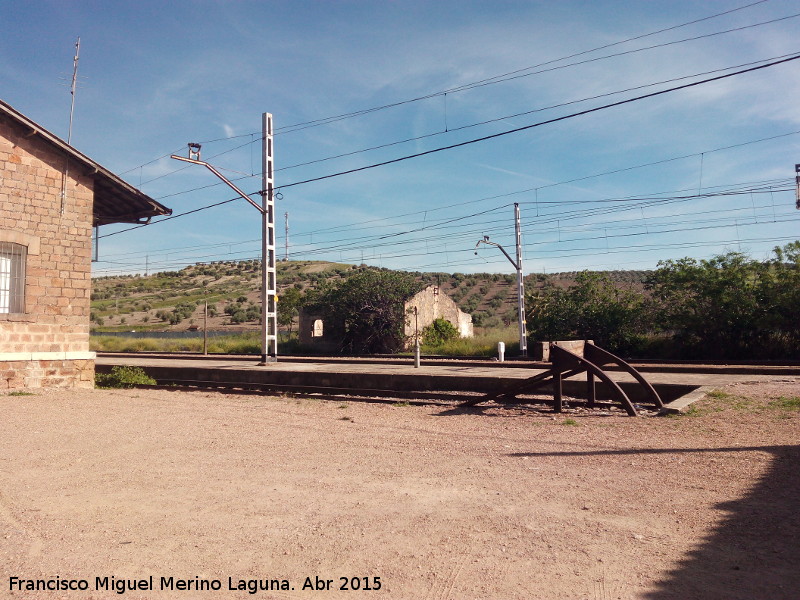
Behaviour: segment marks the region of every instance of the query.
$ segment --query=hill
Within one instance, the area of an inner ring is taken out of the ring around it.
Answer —
[[[92,279],[91,318],[93,331],[179,331],[203,326],[204,303],[208,301],[209,311],[208,329],[212,330],[245,331],[259,328],[261,272],[259,260],[234,262],[222,261],[188,266],[178,271],[161,272],[146,276],[140,275],[101,277]],[[439,285],[442,291],[456,301],[462,310],[473,315],[474,324],[478,327],[495,327],[517,322],[516,279],[514,274],[413,273],[423,283]],[[284,261],[277,264],[278,296],[290,287],[303,294],[326,279],[343,277],[355,270],[369,267],[317,261]],[[528,275],[525,279],[526,293],[545,284],[567,287],[574,282],[577,272],[546,275]],[[612,279],[625,286],[641,287],[647,272],[639,271],[616,271],[608,273]]]

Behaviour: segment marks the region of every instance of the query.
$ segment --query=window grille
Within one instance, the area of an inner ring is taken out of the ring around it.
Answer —
[[[0,313],[24,313],[25,267],[27,248],[19,244],[7,242],[0,242]]]

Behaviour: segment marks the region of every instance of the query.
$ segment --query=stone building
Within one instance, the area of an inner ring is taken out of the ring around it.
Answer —
[[[472,317],[459,309],[455,301],[441,292],[439,287],[431,285],[416,294],[405,302],[406,311],[409,317],[406,323],[405,335],[412,339],[417,330],[420,332],[438,318],[442,318],[454,325],[459,332],[460,338],[473,337],[473,330]]]
[[[410,347],[413,343],[415,332],[420,332],[438,318],[445,318],[457,328],[461,337],[473,337],[472,316],[460,310],[455,302],[448,296],[440,291],[440,287],[431,285],[406,300],[405,305],[406,322],[404,332]],[[305,346],[323,352],[335,352],[339,350],[341,340],[335,339],[330,332],[338,329],[325,324],[323,316],[301,309],[299,319],[299,342]]]
[[[0,389],[31,387],[93,387],[95,354],[89,351],[92,227],[112,223],[142,223],[157,215],[170,214],[170,210],[159,204],[0,100]]]

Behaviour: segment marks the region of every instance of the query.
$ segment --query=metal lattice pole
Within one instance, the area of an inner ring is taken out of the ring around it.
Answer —
[[[519,203],[514,203],[515,227],[516,249],[516,262],[500,244],[490,241],[489,236],[484,236],[484,239],[478,241],[475,247],[475,253],[477,256],[477,250],[481,243],[494,246],[500,249],[505,256],[514,267],[517,274],[517,291],[518,311],[520,356],[527,357],[527,335],[525,319],[524,292],[524,284],[522,258],[521,225],[520,218]]]
[[[201,145],[196,143],[188,143],[189,157],[170,155],[174,159],[204,166],[224,182],[261,213],[262,217],[262,291],[261,295],[262,307],[261,332],[261,364],[277,360],[277,351],[278,335],[277,324],[275,206],[273,151],[273,128],[272,115],[264,112],[262,116],[263,143],[262,147],[263,169],[261,194],[262,198],[261,206],[207,162],[200,160]]]
[[[288,261],[289,259],[289,213],[285,211],[284,215],[285,219],[285,242],[284,261]]]
[[[795,164],[796,176],[796,206],[799,211],[800,209],[800,164]]]
[[[519,204],[514,203],[515,221],[516,251],[517,288],[518,304],[519,337],[520,339],[520,355],[527,358],[527,337],[524,300],[524,281],[522,257],[521,226]]]
[[[277,359],[277,344],[278,340],[277,321],[276,257],[275,218],[273,134],[273,124],[272,113],[262,113],[262,131],[263,135],[262,152],[263,167],[262,172],[262,363]]]

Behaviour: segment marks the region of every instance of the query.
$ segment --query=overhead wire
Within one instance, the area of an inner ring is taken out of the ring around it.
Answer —
[[[490,119],[457,127],[451,127],[444,131],[438,131],[359,149],[325,157],[285,166],[275,169],[276,172],[320,163],[395,146],[414,141],[419,141],[476,127],[558,108],[628,92],[707,75],[757,64],[791,56],[797,53],[790,53],[722,68],[664,80],[660,81],[573,100]]]
[[[473,86],[481,86],[502,78],[598,51],[685,27],[737,12],[766,2],[769,0],[760,0],[718,13],[651,32],[634,36],[533,65],[458,86],[400,101],[323,118],[288,125],[275,130],[276,135],[283,133],[287,130],[292,131],[355,117],[398,106],[428,99],[469,89]],[[260,131],[206,140],[198,143],[211,143],[258,135]],[[127,173],[162,159],[176,152],[171,152],[124,172]],[[792,15],[778,19],[747,26],[743,28],[759,27],[777,21],[795,17],[799,15]],[[737,29],[707,34],[712,36],[739,30]],[[675,42],[680,43],[696,40],[706,36]],[[634,52],[646,50],[653,48],[642,48]]]
[[[707,71],[660,81],[573,100],[490,119],[457,127],[452,127],[447,131],[439,131],[376,145],[347,152],[277,168],[274,171],[282,171],[329,161],[396,146],[411,142],[439,136],[518,117],[545,111],[628,92],[673,82],[758,64],[794,55],[792,53]],[[221,181],[155,197],[156,201],[224,185]],[[190,165],[185,165],[174,169],[168,172],[139,183],[140,187],[188,169]],[[260,141],[260,136],[257,140],[251,141],[217,153],[209,157],[213,159]],[[235,182],[260,176],[260,174],[253,174],[249,175],[222,167],[217,167],[221,170],[238,173],[243,176],[230,179]],[[178,152],[174,151],[169,155],[164,155],[146,164],[150,164]],[[251,137],[255,134],[246,134],[230,138]],[[211,143],[207,141],[202,143]]]
[[[422,211],[412,212],[389,218],[395,218],[417,214],[421,214],[479,202],[526,193],[608,175],[656,165],[683,159],[740,147],[790,136],[800,134],[799,130],[717,148],[680,156],[650,162],[623,168],[588,175],[559,182],[547,184],[465,202],[461,202],[442,207],[436,207]],[[139,225],[99,236],[98,240],[104,238],[145,227],[192,214],[237,200],[238,196],[233,198],[167,217],[146,225]],[[311,234],[318,233],[328,230],[334,230],[352,227],[352,224],[312,231]],[[354,225],[373,224],[378,221],[385,221],[385,218],[366,220]]]
[[[623,104],[690,87],[761,69],[795,60],[800,57],[800,55],[795,55],[790,58],[786,58],[781,60],[736,72],[676,87],[629,99],[580,112],[533,124],[494,134],[448,146],[423,152],[373,165],[369,165],[361,168],[317,178],[303,182],[298,182],[280,187],[289,187],[303,183],[306,183],[365,169],[366,168],[372,168],[432,153],[498,137],[539,126],[544,124],[554,122]],[[194,213],[227,203],[237,199],[237,197],[220,202],[188,211],[162,219],[156,222],[162,222]],[[139,227],[135,227],[105,235],[99,237],[106,237],[134,229]],[[773,139],[787,135],[791,135],[796,132],[788,134],[784,134],[763,139]],[[725,147],[730,148],[739,146],[744,144],[741,144]]]
[[[665,89],[588,109],[500,132],[432,149],[330,174],[282,185],[274,189],[279,190],[350,174],[401,162],[498,138],[554,123],[654,97],[752,72],[786,63],[800,59],[800,53],[791,57],[727,74]]]
[[[306,255],[324,254],[328,252],[363,248],[384,247],[435,240],[451,234],[441,233],[443,229],[453,228],[455,223],[482,216],[507,208],[511,204],[506,204],[470,214],[429,223],[425,226],[405,231],[336,240],[326,240],[326,246],[305,250]],[[581,210],[576,212],[584,217],[636,209],[642,206],[662,205],[674,202],[683,202],[695,199],[748,194],[765,194],[777,191],[790,191],[795,188],[788,186],[783,188],[761,186],[682,196],[634,197],[591,200],[583,203],[631,203],[636,200],[635,205],[616,208],[591,211]],[[507,219],[498,219],[491,221],[482,218],[477,227],[471,230],[461,231],[457,235],[461,237],[475,235],[480,232],[491,232],[494,224],[507,225]],[[385,241],[398,237],[411,235],[428,230],[439,232],[435,238],[416,238],[389,242]],[[571,213],[562,211],[556,217],[546,218],[541,216],[536,219],[535,224],[540,226],[556,220],[568,221]],[[561,231],[574,230],[590,231],[607,224],[600,222],[588,227],[584,225],[572,227],[562,227]],[[257,243],[259,239],[230,243],[218,243],[210,246],[214,248],[238,246],[248,243]],[[649,223],[654,228],[665,225],[651,216]],[[188,249],[206,249],[202,246],[195,246]],[[751,210],[749,206],[736,210]],[[175,249],[164,249],[171,253],[175,253]],[[704,211],[709,214],[722,211]],[[537,233],[544,230],[534,230],[529,233]],[[752,208],[768,208],[767,205]],[[724,222],[724,218],[713,222]],[[653,234],[660,233],[654,230]]]
[[[693,21],[597,47],[592,49],[555,59],[485,79],[404,100],[334,116],[287,126],[281,128],[292,132],[310,127],[328,124],[333,122],[432,98],[509,80],[510,75],[516,78],[569,67],[632,53],[639,52],[676,44],[748,29],[798,17],[800,13],[759,23],[704,35],[633,50],[560,66],[543,71],[518,75],[524,71],[528,71],[611,47],[701,22],[760,4],[762,2],[756,2],[742,7]]]
[[[467,237],[491,230],[484,221],[475,224],[471,230],[462,230],[455,234],[446,234],[438,233],[435,237],[425,238],[417,238],[393,241],[379,241],[376,236],[369,238],[337,240],[329,240],[325,244],[335,244],[340,241],[345,243],[320,247],[295,249],[291,254],[302,255],[307,258],[314,255],[324,255],[325,253],[379,248],[387,248],[392,246],[413,244],[436,240],[451,239],[455,237]],[[659,222],[652,216],[649,220],[650,226],[654,228],[672,224],[682,224],[682,222]],[[640,205],[626,206],[602,210],[604,214],[634,209]],[[726,208],[715,211],[703,211],[695,214],[710,214],[722,212],[730,212],[731,208]],[[602,229],[603,223],[595,223],[593,227],[582,226],[581,229],[585,230]],[[679,197],[668,200],[670,202],[685,202],[692,199]],[[501,229],[508,230],[507,220],[498,220]],[[717,223],[729,221],[730,219],[725,218],[707,221]],[[750,211],[752,207],[748,206],[741,209]],[[567,216],[561,215],[562,220],[568,220]],[[769,208],[768,204],[756,208]],[[653,235],[660,233],[659,231],[651,231]],[[355,246],[355,242],[359,242],[361,245]],[[536,229],[532,233],[539,233]],[[569,229],[565,227],[563,231]],[[543,224],[539,221],[538,225]]]

